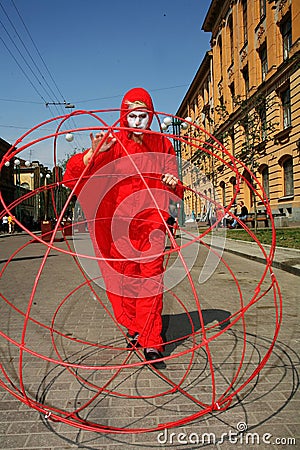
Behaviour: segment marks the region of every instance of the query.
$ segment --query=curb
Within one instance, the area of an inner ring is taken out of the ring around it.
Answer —
[[[273,268],[277,268],[281,270],[283,270],[297,276],[300,276],[300,268],[294,266],[286,263],[273,260],[272,265]],[[229,249],[225,247],[224,250],[225,251],[245,258],[251,260],[264,264],[266,263],[266,259],[253,255],[244,253],[230,249]],[[215,246],[215,248],[221,248],[216,246]]]

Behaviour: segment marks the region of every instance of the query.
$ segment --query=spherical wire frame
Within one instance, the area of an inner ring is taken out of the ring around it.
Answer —
[[[61,354],[56,342],[57,337],[66,341],[73,341],[89,348],[102,349],[121,354],[126,350],[125,346],[101,345],[70,336],[56,327],[57,316],[67,301],[83,287],[88,288],[101,307],[114,323],[120,335],[127,339],[125,332],[96,291],[94,282],[82,268],[79,259],[89,258],[97,260],[96,256],[79,255],[73,251],[68,240],[64,239],[66,249],[55,246],[55,235],[61,228],[62,220],[74,193],[74,187],[60,213],[56,208],[54,190],[62,185],[57,169],[57,152],[58,138],[67,134],[93,131],[104,132],[103,143],[110,134],[118,140],[118,132],[125,129],[119,125],[119,120],[110,127],[101,117],[102,113],[115,110],[97,110],[92,112],[81,110],[65,115],[50,119],[34,127],[18,139],[1,159],[0,171],[8,161],[12,163],[21,152],[45,140],[53,140],[54,183],[40,187],[21,196],[7,206],[0,192],[0,197],[3,209],[0,215],[0,220],[6,214],[13,215],[14,210],[24,201],[44,192],[50,193],[57,223],[49,236],[36,234],[29,230],[16,218],[16,223],[31,239],[14,251],[3,266],[0,273],[2,277],[16,256],[32,242],[38,242],[45,247],[45,252],[33,285],[26,310],[19,309],[7,296],[0,294],[3,302],[24,320],[20,342],[14,339],[0,329],[0,336],[10,344],[19,350],[19,361],[18,384],[3,364],[0,365],[1,378],[0,386],[20,401],[44,415],[46,419],[60,422],[89,431],[118,434],[157,431],[186,424],[213,411],[224,411],[231,405],[232,401],[260,372],[270,357],[277,338],[282,320],[282,299],[277,280],[272,269],[276,238],[275,226],[269,202],[262,186],[254,173],[228,151],[216,138],[194,123],[188,123],[199,136],[204,136],[208,139],[189,137],[188,133],[182,136],[170,133],[168,137],[183,145],[187,144],[196,151],[208,156],[219,162],[234,174],[236,181],[234,194],[229,204],[223,208],[223,216],[227,213],[237,220],[240,227],[248,233],[259,248],[265,261],[264,270],[251,298],[245,303],[238,279],[224,258],[222,250],[207,243],[206,239],[220,225],[221,217],[197,235],[187,229],[184,231],[189,238],[188,242],[179,245],[165,223],[171,246],[164,253],[166,264],[175,252],[180,261],[190,284],[190,291],[198,311],[200,322],[200,329],[196,332],[191,315],[183,301],[175,292],[169,291],[187,316],[192,332],[184,338],[192,340],[192,346],[162,358],[166,363],[182,356],[188,356],[187,368],[179,381],[175,382],[162,370],[152,369],[170,388],[149,396],[131,395],[110,389],[110,384],[126,368],[139,368],[150,365],[143,356],[142,349],[135,349],[140,361],[130,362],[131,352],[126,352],[121,363],[106,365],[93,365],[71,362]],[[174,421],[167,422],[151,427],[119,427],[104,425],[80,417],[80,413],[102,394],[115,396],[121,399],[153,399],[175,393],[179,393],[199,406],[199,411]],[[222,324],[206,326],[203,320],[201,302],[189,269],[182,254],[182,249],[197,244],[206,247],[224,267],[234,282],[239,296],[240,307]],[[24,353],[60,367],[71,374],[82,385],[95,391],[94,395],[79,407],[71,411],[43,403],[43,397],[35,398],[27,392],[23,378],[23,365]],[[72,258],[84,279],[61,300],[53,314],[50,326],[32,317],[32,309],[37,289],[49,254],[53,249]],[[268,350],[250,375],[239,386],[235,385],[242,371],[245,358],[247,325],[244,314],[262,299],[268,292],[272,292],[275,314],[274,333]],[[243,335],[243,347],[239,364],[230,382],[222,395],[217,397],[213,358],[210,349],[210,344],[220,336],[232,328],[241,320]],[[241,220],[230,212],[241,189],[241,183],[245,183],[252,194],[261,202],[269,219],[272,236],[272,243],[268,253],[260,242],[255,233]],[[201,349],[206,353],[211,382],[211,402],[205,402],[185,390],[184,383],[192,369],[195,353]],[[50,336],[52,348],[57,357],[52,357],[39,353],[26,344],[28,336],[28,326],[31,322]],[[85,115],[92,118],[97,122],[97,126],[62,130],[68,120]],[[79,371],[87,372],[110,371],[114,372],[104,385],[100,386],[81,375]],[[56,132],[22,144],[24,140],[44,126],[57,122]],[[183,185],[184,190],[204,201],[211,201],[215,207],[221,206],[219,202],[189,186]],[[179,117],[155,111],[155,116],[160,126],[160,116],[168,116],[174,121],[185,122]],[[145,130],[144,134],[151,133],[160,136],[165,135],[160,127],[160,131]],[[268,274],[271,281],[267,288],[261,288]],[[86,177],[87,167],[77,181],[76,186]],[[180,232],[184,229],[177,225]],[[165,344],[174,344],[174,340]]]

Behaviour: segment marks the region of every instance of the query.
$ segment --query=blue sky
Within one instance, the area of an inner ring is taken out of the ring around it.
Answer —
[[[211,0],[174,0],[167,2],[156,0],[149,1],[125,0],[0,0],[0,63],[1,90],[0,97],[0,137],[11,143],[34,126],[48,119],[69,112],[62,107],[46,106],[45,103],[61,102],[66,101],[75,104],[76,109],[91,110],[95,109],[118,108],[123,94],[132,87],[141,86],[148,89],[154,99],[155,110],[175,114],[205,54],[210,48],[210,34],[203,32],[201,28]],[[49,140],[36,146],[32,146],[19,155],[25,159],[37,159],[49,166],[53,165],[53,152]],[[89,146],[88,133],[79,134],[71,144],[62,139],[59,146],[59,159],[76,148]],[[55,129],[55,122],[27,138],[28,140],[48,134]],[[84,118],[74,119],[73,127],[84,126]],[[113,120],[112,114],[106,121]]]

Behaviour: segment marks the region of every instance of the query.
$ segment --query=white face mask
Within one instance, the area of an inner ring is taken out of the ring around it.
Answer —
[[[134,128],[143,130],[147,128],[149,120],[149,115],[147,112],[143,111],[134,110],[134,111],[128,113],[127,118],[128,125],[130,128]],[[134,131],[133,133],[137,135],[143,134],[141,133],[143,132],[138,131]]]

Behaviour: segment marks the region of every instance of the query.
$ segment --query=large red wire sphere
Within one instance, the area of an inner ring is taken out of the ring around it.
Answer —
[[[126,332],[116,321],[106,294],[98,263],[100,258],[91,245],[90,229],[79,198],[75,201],[70,189],[62,205],[62,193],[66,192],[57,168],[60,149],[75,136],[101,131],[118,139],[118,132],[122,129],[117,122],[109,126],[103,117],[112,111],[78,111],[43,122],[20,137],[3,157],[0,166],[1,173],[26,151],[47,144],[53,156],[53,180],[21,195],[8,205],[1,194],[2,209],[0,217],[10,214],[16,216],[16,225],[24,232],[11,239],[11,253],[1,268],[2,288],[1,297],[0,344],[3,355],[0,371],[0,385],[19,400],[43,414],[48,420],[58,421],[87,430],[109,433],[135,433],[166,429],[185,424],[213,411],[226,410],[236,398],[247,391],[246,387],[259,373],[269,359],[278,334],[282,318],[282,301],[279,287],[272,269],[275,246],[275,228],[268,199],[258,179],[249,169],[212,136],[195,124],[188,123],[183,134],[169,132],[169,138],[173,140],[181,171],[190,179],[189,185],[183,185],[186,198],[190,197],[202,210],[203,228],[194,220],[184,222],[180,200],[176,204],[178,219],[174,231],[166,225],[163,327],[165,369],[157,369],[144,360],[143,349],[128,352]],[[241,270],[235,273],[223,251],[226,243],[225,215],[237,219],[239,225],[252,237],[252,245],[259,249],[264,260],[259,277],[250,285],[246,283]],[[273,240],[268,251],[262,246],[254,232],[232,212],[241,191],[247,191],[268,217]],[[47,202],[53,216],[53,227],[38,233],[26,227],[16,212],[26,202],[40,206]],[[270,345],[255,359],[247,342],[248,334],[255,334],[257,320],[266,320],[274,325]],[[221,170],[233,179],[231,200],[225,208],[219,199],[213,178],[216,170]],[[186,148],[191,148],[199,161],[207,160],[212,169],[210,180],[199,167],[184,159]],[[105,414],[108,407],[137,412],[135,422],[131,416],[115,421]],[[165,135],[160,125],[163,113],[156,113],[157,131],[143,131],[160,136]],[[135,170],[135,175],[147,181],[135,160],[127,155]],[[14,275],[16,264],[26,264],[22,280]],[[68,125],[74,120],[94,121],[90,126],[76,127]],[[169,405],[169,414],[156,420],[161,404]],[[72,209],[73,223],[66,226],[64,219]],[[172,123],[187,123],[185,119],[169,115]],[[224,371],[224,360],[232,362],[231,370]],[[211,211],[216,211],[215,219],[206,225]],[[57,128],[49,135],[44,129],[53,125]],[[230,297],[223,297],[230,285]],[[141,254],[140,261],[147,260],[148,256]]]

